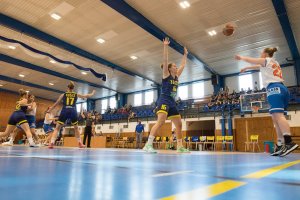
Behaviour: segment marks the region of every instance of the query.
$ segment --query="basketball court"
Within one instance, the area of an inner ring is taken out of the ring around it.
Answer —
[[[20,199],[29,197],[33,200],[38,199],[124,199],[212,199],[216,200],[239,199],[271,199],[275,200],[286,199],[294,199],[300,196],[299,184],[300,180],[300,155],[296,154],[280,159],[261,153],[194,152],[190,154],[179,155],[171,151],[161,151],[157,154],[146,154],[138,150],[100,149],[81,150],[76,148],[59,148],[52,151],[45,149],[30,149],[20,146],[0,148],[0,155],[1,159],[0,168],[1,183],[0,188],[2,199]]]
[[[0,0],[0,200],[203,200],[300,200],[300,98],[300,0]]]

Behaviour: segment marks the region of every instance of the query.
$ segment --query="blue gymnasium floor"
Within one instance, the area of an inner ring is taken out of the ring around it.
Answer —
[[[196,199],[229,200],[257,200],[262,199],[279,200],[300,199],[300,154],[292,154],[284,158],[271,157],[266,154],[242,153],[232,153],[194,152],[190,154],[180,155],[172,151],[162,151],[157,154],[146,154],[139,150],[101,149],[58,148],[50,151],[46,148],[32,149],[22,146],[15,146],[11,147],[0,147],[0,200],[28,199],[33,200],[77,200],[81,199],[90,200],[97,199],[136,200],[159,199],[183,199],[187,200]]]

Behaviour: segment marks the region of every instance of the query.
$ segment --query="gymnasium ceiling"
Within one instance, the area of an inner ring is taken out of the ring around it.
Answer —
[[[98,92],[94,98],[100,98],[113,95],[117,92],[127,93],[154,88],[161,82],[162,43],[160,39],[154,36],[153,32],[146,28],[145,19],[150,21],[156,28],[176,41],[175,47],[169,50],[169,60],[180,66],[182,46],[186,46],[194,59],[189,59],[185,71],[180,79],[181,83],[190,82],[210,78],[211,74],[208,68],[220,75],[226,75],[239,72],[245,63],[234,61],[233,56],[238,53],[249,56],[259,56],[260,51],[266,47],[279,47],[280,51],[276,58],[281,63],[287,63],[286,58],[291,58],[292,55],[275,10],[271,0],[228,0],[224,1],[216,0],[189,0],[190,8],[183,9],[179,6],[180,0],[128,0],[124,3],[136,10],[130,10],[126,9],[122,15],[118,8],[122,10],[124,2],[118,4],[117,9],[105,1],[95,0],[25,0],[1,0],[0,8],[1,16],[0,37],[0,51],[1,55],[0,68],[0,88],[15,91],[22,87],[32,90],[35,95],[54,100],[65,88],[71,77],[77,84],[78,92],[85,93],[94,89]],[[37,54],[16,43],[10,43],[8,39],[24,43],[33,48],[51,55],[62,60],[74,63],[82,67],[94,69],[98,73],[107,74],[107,82],[103,81],[89,72],[83,76],[82,71],[72,66],[58,63],[50,63],[51,58]],[[286,0],[285,3],[292,30],[299,48],[300,39],[300,1],[294,0]],[[51,42],[51,36],[55,37],[64,43],[86,52],[90,55],[97,57],[96,59],[71,51],[63,45],[59,46],[55,42]],[[237,26],[235,33],[229,37],[224,36],[221,32],[223,25],[230,22]],[[55,20],[49,16],[54,12],[62,16],[60,20]],[[217,31],[217,35],[212,37],[206,32],[213,29]],[[37,35],[29,30],[28,25],[40,31]],[[135,23],[129,19],[131,15],[142,24]],[[101,44],[96,41],[100,37],[105,39],[105,43]],[[138,12],[146,18],[138,18],[134,15]],[[8,16],[12,21],[4,23]],[[138,56],[136,60],[131,59],[130,56]],[[20,73],[25,75],[24,79],[19,77]],[[43,38],[40,33],[48,35]],[[8,48],[13,45],[15,49]]]

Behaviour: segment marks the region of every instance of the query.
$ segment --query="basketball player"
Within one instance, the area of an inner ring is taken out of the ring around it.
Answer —
[[[164,51],[163,55],[164,61],[162,65],[163,72],[161,94],[157,103],[157,116],[158,118],[156,124],[152,128],[149,136],[148,141],[143,149],[144,151],[152,153],[156,153],[153,147],[153,141],[159,129],[165,122],[167,118],[171,120],[174,124],[176,128],[177,142],[177,152],[182,153],[189,153],[189,150],[184,148],[182,142],[182,126],[181,117],[176,107],[175,97],[177,96],[178,80],[185,66],[188,52],[186,48],[184,48],[184,53],[181,65],[178,70],[176,64],[172,63],[168,63],[168,46],[170,43],[168,37],[163,40]]]
[[[266,48],[261,54],[261,58],[254,58],[237,55],[235,57],[236,60],[242,60],[255,65],[241,69],[241,73],[242,73],[248,70],[260,70],[261,72],[264,87],[267,88],[267,95],[268,101],[271,107],[269,111],[272,117],[273,122],[275,126],[277,135],[277,143],[275,147],[274,152],[270,155],[275,156],[285,156],[293,151],[298,148],[298,145],[292,141],[290,127],[284,115],[284,111],[288,108],[289,94],[288,90],[283,84],[282,71],[278,62],[273,58],[273,54],[277,51],[277,48]]]
[[[29,104],[28,101],[28,94],[25,90],[21,89],[19,91],[20,97],[19,101],[16,102],[16,106],[15,110],[12,114],[9,119],[8,124],[4,133],[0,134],[0,138],[8,136],[16,127],[17,125],[21,127],[24,131],[26,134],[29,144],[30,147],[36,147],[36,145],[33,140],[29,125],[27,120],[25,114],[28,108],[31,108],[32,104]]]
[[[60,114],[56,127],[52,135],[51,142],[49,146],[50,149],[53,149],[57,134],[60,130],[64,124],[67,119],[71,119],[71,124],[74,126],[75,136],[77,139],[79,148],[83,148],[86,147],[82,144],[80,134],[78,127],[78,120],[76,106],[76,102],[78,97],[81,98],[88,98],[94,95],[95,94],[95,90],[94,89],[92,93],[86,95],[78,94],[75,92],[73,90],[75,86],[73,82],[72,81],[67,85],[68,89],[65,93],[60,95],[60,96],[53,106],[49,108],[48,112],[51,112],[62,100],[63,104],[63,107]]]
[[[25,116],[30,128],[31,133],[36,143],[39,145],[39,139],[36,133],[35,134],[36,122],[36,114],[37,106],[35,100],[35,96],[31,94],[29,94],[28,97],[28,103],[32,105],[27,108]],[[21,132],[22,132],[22,128],[18,125],[17,125],[13,132],[12,132],[10,136],[10,140],[7,142],[1,144],[4,146],[12,146],[15,138],[18,133]]]
[[[55,120],[57,120],[52,113],[52,112],[47,111],[50,109],[48,108],[46,112],[43,126],[43,129],[46,135],[48,135],[45,141],[44,145],[48,145],[49,141],[50,142],[52,135],[52,134],[54,130],[52,126],[51,127],[51,123]]]

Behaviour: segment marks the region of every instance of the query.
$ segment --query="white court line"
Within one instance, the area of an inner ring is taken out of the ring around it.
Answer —
[[[184,174],[194,172],[192,171],[178,171],[176,172],[165,173],[155,174],[151,176],[154,177],[160,177],[169,176],[181,174]]]

